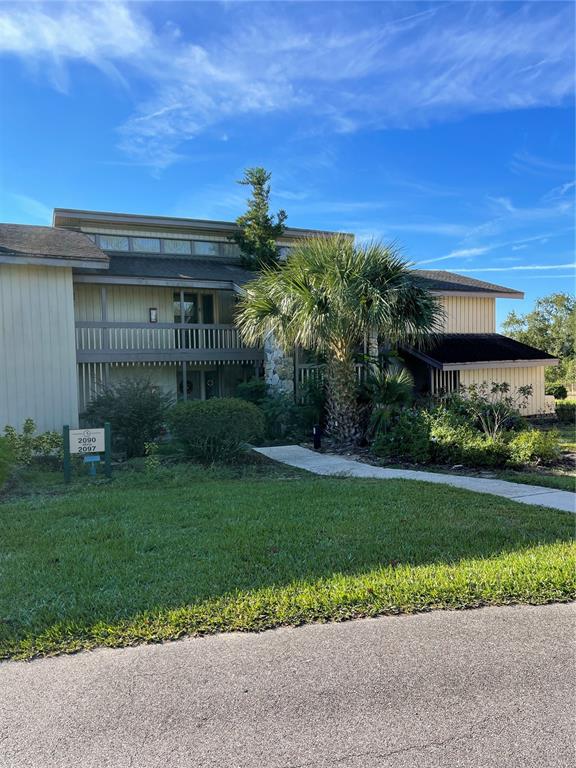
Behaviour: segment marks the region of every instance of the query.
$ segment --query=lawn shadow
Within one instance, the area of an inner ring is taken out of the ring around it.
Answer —
[[[128,620],[146,611],[169,611],[242,592],[326,579],[336,574],[348,575],[363,574],[379,568],[459,563],[463,560],[492,558],[505,553],[521,552],[536,545],[573,540],[573,518],[568,514],[519,504],[497,497],[477,494],[450,487],[403,480],[375,480],[311,478],[300,480],[198,480],[186,485],[149,488],[96,487],[79,494],[4,506],[3,571],[0,604],[8,635],[42,631],[62,621],[93,625]]]

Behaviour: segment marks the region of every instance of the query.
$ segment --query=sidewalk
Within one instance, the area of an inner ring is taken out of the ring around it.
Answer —
[[[258,448],[254,450],[276,461],[307,470],[312,473],[321,475],[384,479],[408,479],[449,485],[481,493],[492,494],[523,503],[543,506],[576,514],[576,494],[545,487],[514,483],[496,479],[489,479],[402,469],[389,469],[373,466],[340,456],[320,453],[295,445]]]

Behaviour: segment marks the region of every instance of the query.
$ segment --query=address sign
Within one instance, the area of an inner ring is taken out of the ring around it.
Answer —
[[[97,429],[69,430],[70,442],[70,454],[87,454],[105,452],[105,431],[102,427]]]

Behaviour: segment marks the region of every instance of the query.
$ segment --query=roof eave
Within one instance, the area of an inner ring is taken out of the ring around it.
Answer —
[[[109,267],[109,258],[103,259],[82,259],[70,257],[53,255],[47,256],[40,254],[28,254],[14,252],[0,254],[0,263],[20,265],[62,267],[92,269],[100,269],[107,270]]]

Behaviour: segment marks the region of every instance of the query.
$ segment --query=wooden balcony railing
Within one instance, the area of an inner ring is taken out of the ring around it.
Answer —
[[[76,321],[76,345],[78,362],[165,361],[183,360],[198,361],[238,360],[257,361],[263,358],[261,349],[249,348],[243,342],[235,325],[213,324],[209,325],[161,323],[150,324]]]

